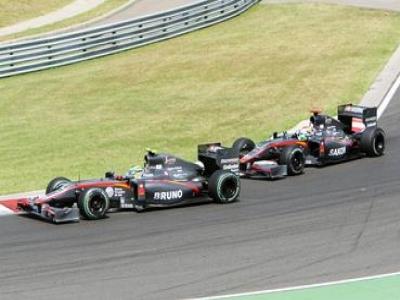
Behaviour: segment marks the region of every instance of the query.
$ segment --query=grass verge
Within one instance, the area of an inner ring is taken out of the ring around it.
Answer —
[[[400,18],[399,14],[336,6],[299,4],[295,5],[260,5],[238,18],[210,28],[164,42],[120,54],[61,68],[0,80],[0,141],[0,194],[43,188],[52,177],[62,175],[74,178],[99,177],[110,168],[123,173],[133,162],[140,163],[146,146],[180,155],[189,159],[195,159],[197,143],[221,141],[229,145],[238,136],[248,136],[256,140],[267,137],[271,132],[289,127],[307,116],[309,106],[320,106],[333,114],[337,104],[360,99],[400,41]]]
[[[245,296],[239,296],[226,298],[226,300],[309,300],[333,300],[340,299],[363,300],[373,300],[377,299],[384,300],[391,300],[396,299],[400,292],[400,276],[393,276],[371,279],[366,279],[357,281],[340,283],[323,286],[319,286],[287,291],[276,292]]]

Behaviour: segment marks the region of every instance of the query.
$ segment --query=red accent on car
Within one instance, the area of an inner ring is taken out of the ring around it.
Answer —
[[[325,146],[324,141],[321,141],[320,144],[319,148],[319,152],[320,156],[323,156],[325,153]]]
[[[109,186],[114,187],[129,188],[129,183],[126,181],[110,181],[104,180],[106,181],[102,181],[84,182],[82,183],[78,182],[75,186],[75,188],[80,188],[82,189],[94,187],[107,187]]]
[[[352,120],[352,129],[351,127],[352,132],[353,132],[357,133],[362,131],[365,130],[366,127],[363,121],[363,119],[359,118],[357,118],[353,117]]]
[[[138,191],[138,195],[139,197],[144,198],[145,196],[145,189],[143,184],[139,184]]]

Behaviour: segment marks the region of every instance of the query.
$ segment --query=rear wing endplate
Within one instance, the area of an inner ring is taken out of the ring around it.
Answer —
[[[216,170],[227,170],[239,175],[239,159],[238,155],[234,149],[230,148],[223,147],[220,143],[210,143],[198,145],[198,160],[204,164],[205,170],[205,176],[211,176]]]
[[[377,126],[377,107],[366,107],[358,105],[348,104],[338,106],[338,118],[345,126],[345,130],[349,132],[360,132],[364,130],[368,127],[372,127]]]

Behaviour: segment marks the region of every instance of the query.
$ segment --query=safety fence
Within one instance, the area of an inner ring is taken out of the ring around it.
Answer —
[[[185,6],[164,12],[139,18],[75,32],[58,35],[50,37],[24,41],[11,44],[0,44],[0,77],[4,77],[66,65],[115,53],[149,44],[170,38],[218,23],[238,15],[250,8],[261,0],[208,0]]]

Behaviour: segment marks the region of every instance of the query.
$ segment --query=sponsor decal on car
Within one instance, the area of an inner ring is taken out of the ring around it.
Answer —
[[[229,159],[221,159],[221,164],[238,164],[238,158],[231,158]]]
[[[231,171],[234,173],[238,173],[239,171],[239,159],[237,158],[231,158],[229,159],[221,159],[221,161],[222,169],[225,170]]]
[[[223,168],[221,169],[225,170],[229,170],[234,171],[238,170],[239,166],[239,164],[231,164],[227,165],[223,165]]]
[[[154,177],[154,174],[150,173],[143,173],[141,177],[144,178],[150,178]]]
[[[176,162],[176,158],[174,157],[170,157],[166,156],[165,161],[166,164],[175,164]]]
[[[346,112],[351,112],[359,114],[362,114],[364,110],[362,107],[350,106],[346,106],[344,110]]]
[[[106,193],[110,198],[114,196],[114,189],[111,187],[107,187],[105,190]]]
[[[174,200],[181,199],[183,196],[183,191],[181,190],[175,190],[175,191],[157,192],[154,193],[154,200]]]
[[[187,173],[181,172],[179,173],[172,174],[172,177],[176,179],[185,179],[188,175]]]
[[[339,147],[341,148],[336,148],[330,149],[329,154],[329,156],[336,157],[342,156],[346,154],[346,147]]]
[[[170,171],[179,171],[177,172],[182,171],[183,171],[183,170],[182,166],[176,166],[172,167],[168,167],[167,170]]]
[[[114,192],[114,196],[117,197],[124,197],[125,194],[125,190],[121,188],[115,188]]]

